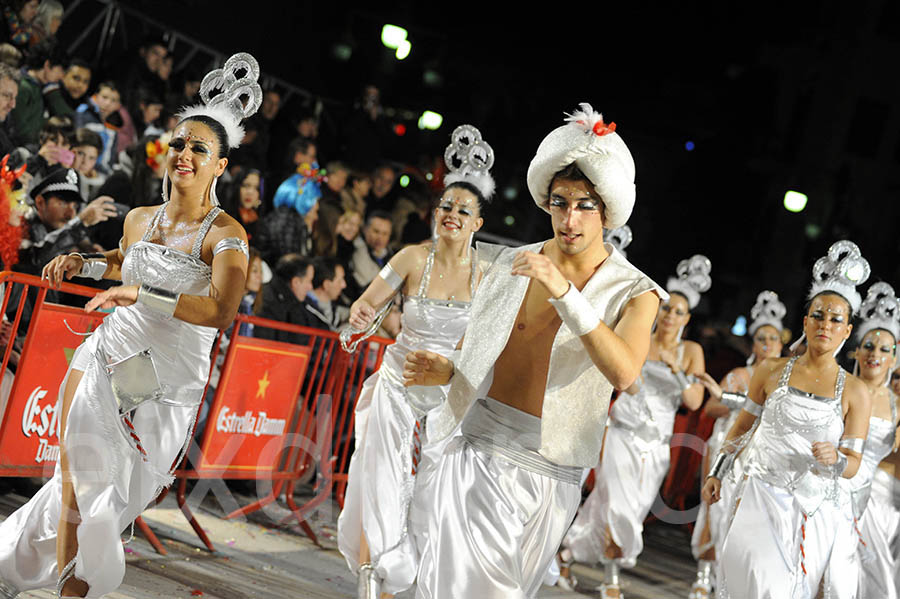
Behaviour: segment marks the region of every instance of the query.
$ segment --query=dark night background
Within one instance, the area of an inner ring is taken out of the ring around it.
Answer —
[[[338,128],[363,84],[371,82],[381,87],[383,104],[409,131],[397,139],[393,157],[415,165],[426,155],[440,156],[455,125],[474,123],[495,150],[498,192],[486,215],[486,231],[529,242],[549,236],[549,219],[535,207],[525,187],[525,170],[541,138],[584,100],[617,124],[636,161],[637,204],[629,224],[635,233],[628,258],[663,284],[679,260],[701,252],[712,260],[713,287],[698,309],[702,318],[725,322],[747,313],[760,289],[774,289],[789,307],[788,325],[795,330],[813,262],[838,238],[855,240],[872,266],[873,278],[900,285],[900,241],[897,237],[900,152],[900,3],[890,0],[759,3],[685,2],[633,2],[614,9],[600,3],[510,4],[502,14],[485,3],[395,3],[358,9],[339,2],[209,2],[187,1],[126,2],[104,62],[159,29],[127,8],[142,12],[172,32],[195,39],[227,57],[236,50],[255,54],[265,74],[304,89],[310,99],[295,93],[281,113],[286,123],[298,105],[321,99],[325,107],[320,136]],[[59,33],[64,44],[73,42],[106,3],[85,0],[75,5]],[[381,26],[389,22],[408,29],[412,53],[401,63],[380,42]],[[810,202],[801,214],[788,213],[781,202],[788,188],[807,193]],[[424,108],[442,113],[445,122],[438,131],[418,131],[415,122]],[[95,60],[100,30],[87,36],[73,53]],[[177,69],[190,46],[178,37],[171,40]],[[212,56],[200,52],[187,61],[211,66]],[[336,43],[353,50],[348,61],[336,58]],[[439,85],[425,83],[426,71],[439,75]],[[503,193],[509,186],[519,193],[510,201]]]

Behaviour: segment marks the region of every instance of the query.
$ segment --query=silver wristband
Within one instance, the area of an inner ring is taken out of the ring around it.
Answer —
[[[563,322],[575,335],[580,337],[589,333],[599,326],[601,320],[594,308],[588,300],[570,281],[569,288],[560,298],[549,298],[549,302],[553,305]]]
[[[717,454],[713,463],[710,468],[707,478],[715,478],[722,480],[725,474],[730,470],[734,460],[734,455],[725,451],[721,451]]]
[[[862,454],[864,450],[865,442],[865,438],[841,438],[838,447],[847,449],[855,453]]]
[[[137,302],[154,311],[167,316],[173,317],[180,295],[167,290],[142,284],[139,289],[137,297]]]
[[[82,267],[77,276],[99,280],[104,276],[108,266],[108,262],[106,256],[101,253],[73,253],[72,255],[78,255],[83,261]]]
[[[745,404],[745,400],[747,400],[747,396],[740,393],[729,391],[723,391],[720,400],[722,404],[726,406],[730,410],[740,410]]]

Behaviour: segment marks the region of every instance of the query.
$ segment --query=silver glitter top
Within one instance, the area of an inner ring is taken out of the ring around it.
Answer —
[[[818,463],[812,453],[812,442],[829,442],[837,447],[844,430],[842,399],[846,371],[839,369],[836,380],[834,397],[828,398],[811,394],[789,385],[790,376],[797,357],[793,357],[785,365],[776,388],[766,401],[759,425],[754,435],[747,460],[747,472],[772,485],[791,491],[807,515],[812,515],[825,500],[837,501],[839,496],[838,478],[824,466]]]

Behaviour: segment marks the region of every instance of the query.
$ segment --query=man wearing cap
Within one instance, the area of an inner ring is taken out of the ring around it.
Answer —
[[[61,167],[51,171],[44,179],[37,183],[30,193],[35,209],[29,220],[28,238],[22,240],[19,253],[20,259],[16,269],[33,274],[39,274],[44,265],[57,255],[74,250],[84,244],[91,246],[86,228],[115,216],[117,212],[111,197],[101,196],[79,210],[83,201],[80,192],[78,172],[74,169]]]
[[[484,274],[475,297],[466,334],[452,361],[425,350],[408,353],[403,376],[408,386],[450,384],[447,400],[426,416],[425,464],[420,468],[409,525],[421,554],[417,599],[440,599],[453,597],[522,598],[534,597],[580,504],[582,475],[598,461],[610,397],[614,388],[625,389],[636,380],[648,351],[652,324],[664,291],[603,240],[603,229],[623,226],[632,212],[635,196],[633,159],[621,138],[586,103],[562,126],[551,132],[540,145],[528,171],[528,186],[538,206],[550,214],[555,237],[550,240],[516,249],[480,244],[478,254]],[[461,433],[439,451],[434,449],[458,427]]]

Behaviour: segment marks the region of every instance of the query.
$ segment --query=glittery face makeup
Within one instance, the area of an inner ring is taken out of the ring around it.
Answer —
[[[862,371],[875,378],[882,378],[886,371],[894,364],[896,345],[892,335],[886,331],[875,329],[866,334],[856,352],[856,358]]]
[[[441,236],[448,236],[452,238],[465,234],[471,234],[478,226],[480,215],[477,197],[471,191],[457,187],[451,187],[445,191],[435,212],[434,220],[437,233]]]
[[[167,163],[168,173],[174,185],[178,186],[189,185],[203,185],[208,187],[215,177],[218,164],[219,143],[215,135],[209,127],[202,123],[195,121],[186,121],[177,127],[169,144],[167,156]]]
[[[813,299],[807,315],[804,319],[804,331],[810,344],[820,344],[825,348],[835,348],[848,337],[852,328],[849,323],[850,309],[847,301],[838,295],[830,294],[824,294]]]
[[[657,325],[666,329],[682,327],[687,323],[690,317],[689,305],[686,299],[682,296],[678,294],[671,294],[669,300],[660,304],[657,320]]]
[[[555,179],[551,185],[547,207],[551,215],[551,221],[559,249],[570,255],[577,254],[592,246],[593,242],[602,240],[603,216],[602,204],[588,181],[582,180]]]
[[[763,359],[780,356],[782,351],[783,345],[780,335],[777,329],[770,325],[762,325],[755,333],[753,337],[753,352],[757,359],[757,362]]]

